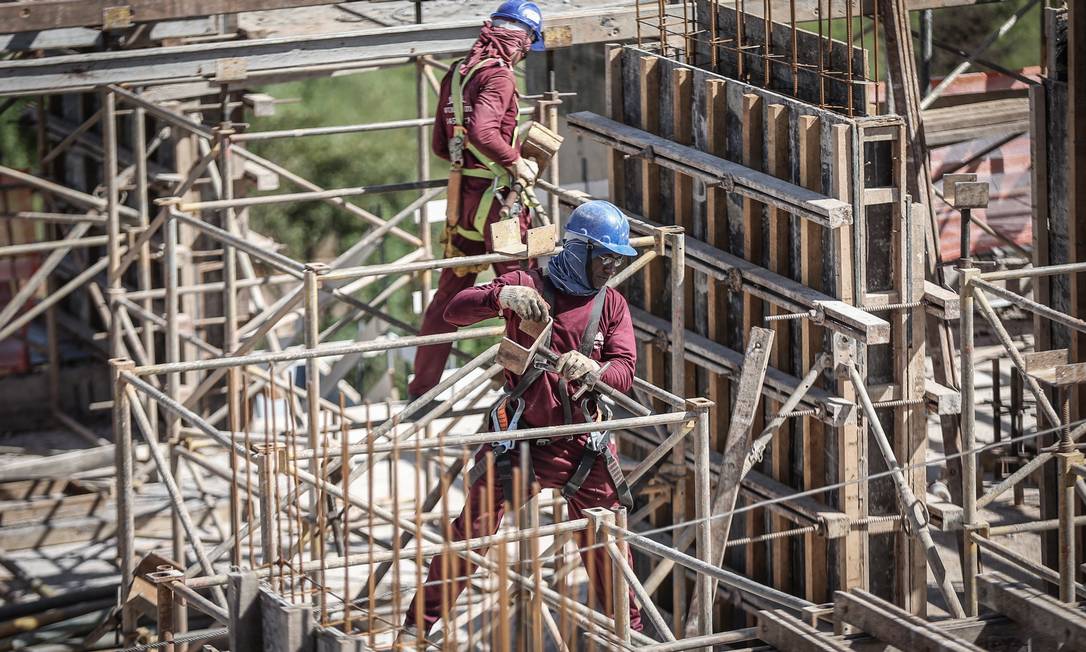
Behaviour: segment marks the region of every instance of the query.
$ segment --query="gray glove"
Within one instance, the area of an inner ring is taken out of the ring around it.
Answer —
[[[501,289],[498,298],[498,302],[501,307],[512,311],[524,320],[541,322],[546,320],[549,315],[549,306],[542,296],[533,288],[527,286],[507,285]]]
[[[556,362],[556,369],[557,373],[571,381],[577,380],[590,373],[595,373],[599,371],[600,365],[595,361],[577,351],[570,351],[559,356]]]
[[[515,181],[519,181],[525,186],[530,186],[534,184],[538,175],[539,166],[534,160],[528,159],[522,157],[517,159],[514,163],[511,171]]]

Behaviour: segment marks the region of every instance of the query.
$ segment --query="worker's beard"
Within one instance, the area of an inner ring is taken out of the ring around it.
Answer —
[[[511,67],[515,65],[525,57],[531,46],[531,36],[528,32],[494,27],[490,21],[486,21],[462,66],[462,70],[464,74],[472,67],[484,59],[499,58]]]

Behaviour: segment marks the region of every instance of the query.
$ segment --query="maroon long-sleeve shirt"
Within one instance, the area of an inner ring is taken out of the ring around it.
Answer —
[[[469,142],[483,154],[503,167],[508,169],[520,157],[519,147],[512,144],[517,125],[519,96],[512,70],[501,63],[491,63],[478,70],[465,85],[463,95],[465,125]],[[452,70],[442,79],[435,127],[432,131],[432,150],[438,157],[450,160],[449,142],[453,135],[455,115],[451,98]],[[466,176],[462,178],[460,226],[470,229],[474,227],[474,216],[480,200],[491,180]],[[464,169],[485,168],[466,147],[464,154]]]
[[[629,309],[624,296],[608,287],[591,357],[602,364],[611,361],[601,378],[604,383],[624,393],[632,386],[636,362],[635,338]],[[497,296],[505,285],[531,286],[545,296],[542,285],[549,282],[530,272],[518,270],[502,275],[490,283],[466,289],[456,295],[446,309],[445,318],[449,323],[458,326],[466,326],[501,314],[506,321],[507,336],[528,348],[532,343],[532,338],[520,330],[520,318],[512,311],[500,309]],[[578,349],[582,335],[590,318],[593,296],[580,297],[554,291],[554,322],[551,338],[551,349],[559,354]],[[524,394],[526,406],[522,419],[530,426],[540,427],[563,424],[564,417],[559,396],[559,377],[547,371]],[[507,387],[516,387],[520,377],[506,371]],[[575,404],[573,417],[576,423],[583,420],[579,406]]]
[[[465,86],[463,94],[464,117],[468,140],[482,153],[504,167],[510,167],[519,157],[519,150],[511,144],[518,117],[518,93],[512,68],[500,63],[490,63],[477,70]],[[455,124],[455,114],[451,96],[451,87],[454,67],[442,80],[438,104],[438,122],[441,128],[434,128],[432,135],[432,151],[443,159],[450,160],[449,141],[452,137]],[[465,151],[464,168],[483,168],[482,164],[469,152]]]

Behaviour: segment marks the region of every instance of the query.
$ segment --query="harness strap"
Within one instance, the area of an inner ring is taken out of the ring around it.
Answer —
[[[590,357],[606,298],[606,287],[597,292],[593,300],[593,304],[590,316],[578,347],[579,352]],[[569,382],[565,378],[559,377],[558,391],[563,410],[564,421],[567,425],[572,423],[572,406],[570,402]],[[548,297],[548,302],[552,302],[553,290],[551,290],[552,297]]]
[[[621,505],[629,509],[633,509],[633,502],[632,493],[621,469],[620,463],[610,449],[611,435],[608,431],[591,435],[576,469],[567,482],[562,488],[561,493],[567,500],[573,497],[583,486],[597,460],[603,457],[607,471]],[[587,398],[581,409],[588,410]],[[609,418],[609,414],[604,418]]]
[[[471,229],[457,225],[457,232],[466,239],[479,242],[485,241],[484,231],[489,213],[498,187],[509,186],[512,182],[511,176],[504,168],[484,154],[465,136],[464,145],[486,169],[470,168],[461,170],[462,175],[495,180],[485,192],[473,217]],[[451,85],[451,96],[454,113],[454,127],[458,129],[466,129],[465,110],[463,96],[463,89],[478,70],[491,65],[503,65],[499,59],[490,58],[480,61],[470,69],[466,75],[461,74],[459,61],[454,64],[453,77]],[[515,145],[518,132],[514,129],[510,144]]]

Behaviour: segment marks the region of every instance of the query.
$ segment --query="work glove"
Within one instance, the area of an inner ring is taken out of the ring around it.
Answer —
[[[516,160],[511,170],[515,181],[519,181],[523,186],[530,186],[534,184],[538,175],[539,167],[537,163],[533,160],[521,157]]]
[[[600,366],[597,362],[577,351],[569,351],[559,356],[556,363],[556,372],[571,382],[577,380],[590,373],[596,373],[600,370]]]
[[[510,310],[518,315],[522,320],[542,322],[546,320],[549,315],[549,306],[541,295],[533,288],[527,286],[507,285],[500,290],[498,297],[498,302],[501,308]]]

